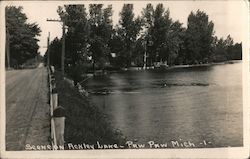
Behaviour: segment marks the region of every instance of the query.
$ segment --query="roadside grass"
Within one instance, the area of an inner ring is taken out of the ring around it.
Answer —
[[[62,79],[60,73],[56,71],[55,76],[57,84],[58,96],[58,101],[59,105],[64,107],[66,111],[65,130],[65,143],[80,144],[84,143],[89,144],[96,144],[97,141],[103,144],[117,144],[124,145],[125,141],[125,137],[121,133],[121,132],[113,128],[111,124],[110,124],[105,116],[97,107],[90,103],[89,98],[80,94],[77,89],[71,86],[69,83]]]

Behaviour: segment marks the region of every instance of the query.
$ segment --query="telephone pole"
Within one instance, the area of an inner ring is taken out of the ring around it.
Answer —
[[[10,68],[10,45],[9,42],[10,44],[9,35],[10,37],[9,33],[8,28],[6,28],[6,49],[7,63],[7,67],[8,71]]]
[[[145,32],[144,37],[145,35],[144,40],[144,49],[143,64],[143,70],[146,70],[147,68],[146,64],[147,66],[147,52],[148,38],[148,28]]]
[[[50,65],[50,32],[48,33],[47,46],[47,67],[51,66]]]
[[[65,55],[65,25],[63,21],[62,20],[54,19],[47,19],[47,21],[52,22],[62,22],[63,26],[62,27],[62,47],[61,62],[61,71],[63,78],[64,76],[64,69]]]
[[[61,66],[62,75],[64,78],[64,66],[65,52],[65,25],[63,22],[62,35],[62,51]]]
[[[146,66],[147,60],[146,62],[147,56],[147,42],[145,42],[144,45],[145,49],[144,47],[145,51],[144,51],[143,64],[143,70],[146,70]]]

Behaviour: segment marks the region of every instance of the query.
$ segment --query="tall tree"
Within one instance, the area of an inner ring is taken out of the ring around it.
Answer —
[[[23,8],[21,7],[19,7],[9,6],[5,8],[6,16],[6,30],[8,31],[9,35],[10,55],[11,66],[12,65],[20,65],[24,63],[29,59],[33,58],[38,55],[38,51],[39,47],[37,43],[39,41],[36,36],[39,36],[41,31],[37,24],[35,23],[28,23],[26,14],[22,12]]]
[[[212,46],[214,31],[214,25],[212,21],[210,21],[208,16],[205,12],[198,10],[196,13],[192,12],[191,13],[188,17],[188,21],[186,33],[185,43],[187,51],[186,58],[187,60],[188,58],[188,63],[194,63],[207,62],[211,56],[212,50]]]
[[[93,63],[93,67],[95,67],[95,64],[99,64],[97,65],[102,69],[104,69],[106,61],[107,63],[108,61],[108,55],[109,55],[111,51],[110,50],[109,43],[111,38],[113,25],[112,24],[112,18],[111,18],[113,13],[112,9],[112,5],[107,6],[107,8],[103,8],[103,4],[90,4],[89,9],[90,16],[89,21],[91,31],[90,38],[90,51],[92,55]]]
[[[233,40],[230,35],[228,35],[224,42],[224,43],[226,50],[224,51],[228,52],[226,54],[227,60],[231,60],[232,59],[231,54],[231,48],[232,48],[234,43]]]
[[[152,30],[152,35],[153,45],[152,47],[154,51],[153,51],[151,55],[152,57],[152,61],[157,61],[162,60],[160,61],[165,61],[167,57],[166,50],[167,46],[166,41],[166,35],[168,32],[172,23],[172,19],[170,17],[170,12],[168,8],[165,12],[165,9],[163,5],[163,4],[158,4],[155,9],[154,14],[154,24]]]
[[[163,60],[165,56],[166,61],[167,59],[168,65],[172,65],[179,62],[182,62],[182,60],[177,62],[176,60],[180,55],[181,57],[184,47],[184,40],[183,40],[185,36],[185,30],[182,26],[182,25],[183,24],[178,21],[174,21],[170,26],[170,27],[166,33],[165,40],[165,53],[166,54],[162,55]]]
[[[64,8],[60,7],[58,9],[58,14],[60,15],[61,19],[67,27],[68,31],[66,35],[66,64],[72,65],[73,67],[82,62],[83,60],[87,56],[88,42],[90,31],[88,22],[87,17],[86,9],[84,5],[65,5]]]
[[[49,48],[50,50],[49,57],[50,55],[49,60],[50,58],[50,64],[54,66],[59,68],[61,65],[61,54],[62,44],[61,40],[56,37],[50,44]],[[46,60],[47,60],[48,53],[47,55],[47,53],[48,49],[45,54]]]
[[[145,27],[145,28],[149,29],[153,26],[154,20],[154,16],[153,18],[154,14],[154,9],[152,4],[150,3],[146,5],[146,8],[143,8],[142,15],[143,20],[143,24]]]
[[[152,55],[152,48],[151,48],[153,43],[152,38],[152,32],[154,24],[154,9],[152,4],[150,3],[146,5],[146,8],[143,8],[142,13],[142,22],[143,28],[141,40],[142,40],[142,45],[144,45],[144,50],[143,48],[145,54],[143,55],[145,56]],[[149,62],[145,61],[143,61],[147,63]],[[151,57],[152,59],[152,56]]]
[[[110,40],[109,44],[111,52],[114,53],[115,57],[111,57],[110,60],[111,64],[115,67],[117,68],[121,68],[126,66],[126,63],[124,62],[126,59],[124,55],[122,53],[124,49],[125,51],[125,46],[124,46],[122,33],[121,29],[117,24],[113,30],[113,33]]]
[[[59,7],[58,9],[58,13],[60,17],[63,22],[67,27],[66,40],[65,44],[66,56],[65,60],[66,66],[66,70],[71,77],[73,78],[75,86],[81,79],[81,75],[86,72],[84,68],[82,67],[88,56],[89,41],[90,29],[87,17],[86,9],[84,5],[66,5],[63,7]]]
[[[135,18],[133,11],[133,4],[124,4],[121,12],[120,13],[120,17],[119,24],[118,33],[122,39],[122,40],[124,44],[124,48],[121,53],[122,56],[124,57],[126,64],[127,67],[131,65],[133,55],[132,57],[132,55],[134,51],[135,45],[135,43],[137,39],[141,29],[141,21],[140,17]]]
[[[147,48],[146,48],[149,55],[149,61],[151,61],[151,65],[154,62],[168,62],[170,66],[171,65],[175,63],[175,60],[178,56],[179,52],[183,47],[183,43],[184,29],[179,21],[173,21],[170,17],[170,13],[169,9],[165,10],[163,4],[157,4],[155,11],[151,4],[147,4],[146,8],[142,12],[146,38],[145,39],[147,44]]]

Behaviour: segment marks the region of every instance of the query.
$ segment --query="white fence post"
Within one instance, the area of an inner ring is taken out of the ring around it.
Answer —
[[[48,70],[49,78],[49,86],[50,102],[51,120],[51,134],[53,150],[57,149],[54,147],[63,147],[64,149],[64,138],[65,120],[65,110],[63,107],[59,106],[58,105],[58,93],[56,87],[56,83],[54,75],[55,71],[54,66],[50,66]]]
[[[53,89],[52,90],[52,102],[53,110],[57,108],[58,104],[58,96],[57,89],[55,88]]]
[[[48,70],[49,78],[49,93],[50,103],[50,107],[51,123],[51,132],[52,146],[53,150],[57,149],[53,146],[57,146],[57,144],[55,132],[55,125],[53,117],[52,119],[53,115],[53,109],[54,111],[53,104],[53,99],[52,92],[54,87],[55,89],[55,80],[53,73],[54,73],[54,67],[52,66],[50,66]],[[52,84],[52,82],[53,80],[54,82],[53,82],[54,84]]]
[[[64,137],[65,121],[65,109],[61,106],[59,106],[54,110],[53,115],[53,116],[55,124],[55,130],[56,138],[58,146],[64,146]]]
[[[50,66],[51,72],[51,73],[55,73],[55,69],[54,66]]]

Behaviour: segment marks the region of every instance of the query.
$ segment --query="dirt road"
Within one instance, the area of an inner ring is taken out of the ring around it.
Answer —
[[[6,150],[12,150],[10,151],[20,150],[24,150],[26,144],[35,145],[48,145],[50,140],[48,140],[50,133],[49,106],[47,103],[48,99],[47,95],[48,91],[47,80],[47,72],[46,68],[39,64],[39,67],[35,69],[31,69],[17,70],[6,71]]]

